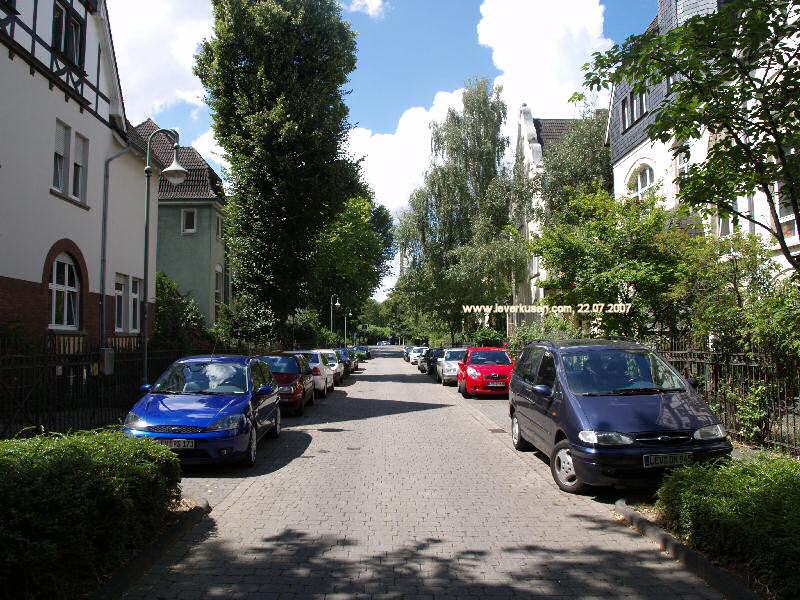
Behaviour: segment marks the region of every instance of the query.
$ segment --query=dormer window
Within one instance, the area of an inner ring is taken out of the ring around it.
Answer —
[[[52,33],[52,50],[66,59],[74,66],[82,68],[83,63],[85,40],[85,23],[77,13],[60,0],[55,0],[53,10]]]

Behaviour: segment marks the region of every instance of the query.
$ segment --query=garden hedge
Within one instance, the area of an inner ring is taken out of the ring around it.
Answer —
[[[60,436],[51,435],[22,440],[0,441],[0,589],[10,598],[59,598],[72,597],[91,587],[127,559],[132,551],[154,538],[160,531],[172,503],[180,498],[180,463],[173,452],[150,441],[125,438],[119,431],[104,430]]]
[[[755,589],[768,597],[783,599],[797,598],[800,585],[800,462],[792,458],[761,455],[756,459],[745,461],[733,460],[718,464],[699,464],[673,471],[666,476],[658,492],[657,509],[666,526],[712,559],[746,574]]]

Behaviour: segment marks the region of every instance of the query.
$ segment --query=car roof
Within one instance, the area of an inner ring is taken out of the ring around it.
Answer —
[[[468,350],[471,351],[503,351],[507,353],[508,349],[503,347],[494,346],[492,347],[469,347]]]
[[[454,347],[450,348],[445,348],[446,353],[447,352],[452,351],[465,351],[468,349],[465,347]]]
[[[210,362],[229,363],[246,365],[251,358],[258,358],[242,355],[194,355],[180,358],[176,362],[186,363],[201,362]]]
[[[625,339],[574,339],[552,340],[536,340],[527,346],[544,345],[563,350],[592,349],[648,349],[646,346],[633,340]]]

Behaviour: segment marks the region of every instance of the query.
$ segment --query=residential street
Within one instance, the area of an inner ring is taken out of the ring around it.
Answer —
[[[206,497],[214,508],[208,518],[188,534],[128,593],[127,598],[439,598],[518,597],[527,598],[722,598],[663,554],[650,542],[612,519],[611,496],[602,499],[561,493],[552,481],[547,464],[532,452],[518,454],[512,448],[504,416],[505,401],[464,401],[452,387],[443,388],[402,360],[399,352],[376,350],[375,357],[318,406],[307,409],[306,417],[287,419],[280,439],[262,442],[256,467],[250,470],[228,469],[194,470],[184,475],[184,495]]]

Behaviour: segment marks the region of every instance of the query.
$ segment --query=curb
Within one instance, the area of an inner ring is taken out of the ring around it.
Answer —
[[[176,524],[168,528],[163,535],[146,545],[125,565],[116,570],[108,581],[88,596],[88,600],[115,600],[121,598],[151,566],[155,564],[175,542],[206,517],[212,510],[210,505],[205,498],[194,500],[198,504],[179,518]]]
[[[631,525],[641,534],[655,543],[672,558],[678,561],[690,572],[704,580],[711,586],[731,600],[759,600],[759,596],[750,590],[746,582],[734,575],[718,567],[703,555],[678,541],[671,535],[663,529],[636,511],[628,507],[624,499],[619,499],[615,504],[615,509],[627,523]]]

